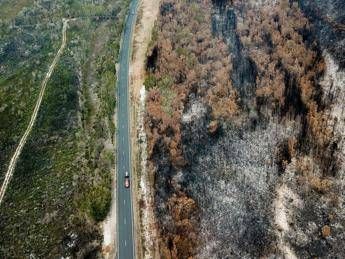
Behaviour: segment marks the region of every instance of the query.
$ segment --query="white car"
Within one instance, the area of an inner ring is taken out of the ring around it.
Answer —
[[[124,184],[125,188],[129,188],[130,186],[130,181],[128,172],[126,170]]]

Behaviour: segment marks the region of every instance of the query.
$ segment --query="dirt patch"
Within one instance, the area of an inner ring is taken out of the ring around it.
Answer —
[[[145,73],[145,65],[147,57],[147,51],[149,44],[151,40],[152,32],[153,27],[159,12],[160,1],[143,0],[141,3],[139,12],[138,21],[135,30],[133,46],[133,53],[132,64],[130,65],[131,77],[131,84],[132,94],[136,101],[136,107],[139,101],[140,95],[140,89],[144,81]]]
[[[111,209],[109,215],[103,223],[103,247],[102,249],[103,255],[105,259],[112,258],[115,256],[116,252],[116,237],[117,237],[115,233],[117,233],[116,224],[116,212],[117,214],[116,207],[117,206],[116,201],[117,201],[115,188],[114,187]],[[115,178],[113,185],[114,186],[116,186],[116,180]],[[111,173],[115,174],[115,171]]]

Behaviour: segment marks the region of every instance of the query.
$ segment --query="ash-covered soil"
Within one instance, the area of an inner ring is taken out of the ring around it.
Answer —
[[[158,241],[163,258],[332,258],[345,258],[344,211],[344,129],[344,95],[345,91],[344,54],[344,23],[345,4],[340,1],[193,1],[186,3],[170,0],[164,0],[161,5],[161,11],[156,30],[156,39],[151,50],[149,75],[145,85],[149,87],[145,127],[148,137],[149,169],[155,171],[155,212],[161,237]],[[176,96],[173,101],[167,102],[167,94]],[[190,15],[199,10],[200,16]]]

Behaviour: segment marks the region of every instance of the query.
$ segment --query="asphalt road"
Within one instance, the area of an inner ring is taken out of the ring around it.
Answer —
[[[119,55],[119,65],[120,63],[117,85],[117,199],[118,249],[117,259],[130,259],[135,258],[135,244],[133,236],[133,213],[132,208],[131,189],[124,188],[124,179],[126,170],[132,179],[131,168],[130,128],[129,95],[129,64],[131,53],[132,36],[135,24],[138,0],[132,0],[129,8],[129,12],[125,24],[124,31],[122,37],[122,46]]]

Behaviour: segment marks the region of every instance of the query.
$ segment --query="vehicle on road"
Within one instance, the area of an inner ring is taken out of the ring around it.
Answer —
[[[130,181],[128,172],[126,171],[125,175],[125,179],[124,184],[125,188],[129,188],[130,186]]]

